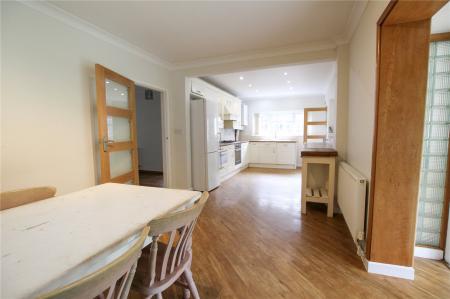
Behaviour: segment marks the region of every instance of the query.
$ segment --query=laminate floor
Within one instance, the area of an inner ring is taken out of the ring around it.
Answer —
[[[164,187],[164,182],[163,173],[152,172],[144,171],[139,171],[139,183],[141,186],[160,187]]]
[[[336,215],[331,219],[327,218],[325,206],[314,204],[308,204],[308,215],[300,215],[300,197],[301,175],[299,170],[281,170],[249,168],[225,182],[213,192],[200,218],[193,236],[193,275],[202,298],[380,298],[450,298],[450,271],[443,263],[417,258],[415,262],[416,279],[412,281],[370,274],[365,271],[361,260],[356,254],[354,245],[342,215]],[[178,286],[174,286],[163,293],[164,298],[182,298],[182,291]]]

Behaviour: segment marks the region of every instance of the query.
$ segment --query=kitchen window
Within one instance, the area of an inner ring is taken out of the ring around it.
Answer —
[[[279,111],[269,112],[253,113],[253,135],[257,136],[276,137],[301,136],[303,132],[303,110],[296,111]]]

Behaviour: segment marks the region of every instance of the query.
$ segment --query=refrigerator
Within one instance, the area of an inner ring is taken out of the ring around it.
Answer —
[[[191,136],[192,176],[193,189],[199,191],[209,191],[219,186],[219,147],[220,141],[218,103],[204,98],[196,98],[190,100]]]

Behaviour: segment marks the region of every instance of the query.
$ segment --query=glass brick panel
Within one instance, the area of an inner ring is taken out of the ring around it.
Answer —
[[[424,136],[422,156],[417,225],[416,234],[416,244],[420,245],[435,246],[439,246],[442,214],[443,213],[448,154],[448,141],[450,126],[450,41],[430,43],[430,51],[429,68],[424,131]]]

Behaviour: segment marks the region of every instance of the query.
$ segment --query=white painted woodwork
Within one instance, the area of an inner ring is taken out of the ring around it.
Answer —
[[[327,217],[333,217],[334,205],[335,179],[335,169],[336,157],[317,157],[307,156],[303,157],[302,168],[302,180],[301,211],[304,214],[306,214],[306,203],[309,202],[323,203],[327,204]],[[311,182],[311,176],[312,172],[310,168],[314,165],[312,164],[322,164],[327,165],[328,178],[325,186],[319,186],[321,187],[314,186],[310,186]]]
[[[337,200],[340,208],[353,239],[356,243],[359,236],[364,233],[364,225],[366,202],[367,186],[368,180],[348,163],[344,162],[339,162],[338,179],[338,193]]]
[[[252,167],[263,167],[280,168],[296,168],[297,160],[297,146],[295,142],[288,142],[269,141],[265,142],[250,142],[249,147],[249,162]]]
[[[247,142],[243,142],[245,143],[241,143],[241,159],[243,166],[244,167],[248,167],[249,161],[249,143]]]
[[[221,119],[226,121],[223,125],[220,123],[221,128],[222,127],[242,130],[242,105],[241,100],[218,88],[198,78],[191,78],[191,92],[211,100],[219,103],[218,112]]]
[[[80,271],[80,268],[90,268],[99,256],[105,257],[104,252],[114,253],[114,247],[122,244],[131,238],[153,219],[178,208],[199,198],[202,193],[193,191],[146,187],[121,184],[107,183],[72,193],[48,199],[19,207],[1,211],[1,239],[2,263],[1,272],[2,298],[28,298],[49,290],[66,284],[80,277],[74,277],[71,273],[86,275],[86,271]]]

